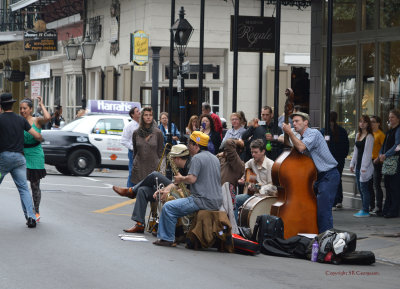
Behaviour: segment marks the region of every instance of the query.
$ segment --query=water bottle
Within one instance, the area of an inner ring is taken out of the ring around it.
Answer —
[[[311,260],[312,262],[316,262],[317,260],[318,255],[319,247],[317,239],[315,239],[312,246]]]

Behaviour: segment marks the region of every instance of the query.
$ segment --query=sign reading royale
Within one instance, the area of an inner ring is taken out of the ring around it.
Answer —
[[[24,32],[24,50],[47,51],[57,51],[57,34],[56,30],[52,29],[49,29],[43,32],[37,32],[33,30],[29,30]]]
[[[141,110],[141,104],[138,102],[113,101],[105,100],[89,100],[88,103],[87,107],[89,112],[92,113],[111,113],[124,114],[128,114],[131,108],[136,107],[140,108]]]
[[[238,51],[247,52],[264,52],[275,53],[275,18],[271,17],[243,16],[238,16]],[[231,16],[231,45],[230,49],[233,51],[233,34],[234,16]]]

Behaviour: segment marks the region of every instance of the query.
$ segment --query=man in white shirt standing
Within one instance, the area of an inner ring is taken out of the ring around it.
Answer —
[[[133,164],[134,154],[133,150],[132,137],[133,133],[139,128],[140,110],[138,107],[134,107],[130,109],[129,114],[132,119],[132,121],[125,126],[123,130],[121,141],[121,144],[127,148],[128,149],[129,169],[129,174],[127,182],[127,187],[132,187],[136,184],[131,183],[131,176]]]

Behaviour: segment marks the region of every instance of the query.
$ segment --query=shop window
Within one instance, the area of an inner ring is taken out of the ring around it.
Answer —
[[[380,28],[385,28],[396,27],[400,26],[400,2],[397,0],[387,0],[383,1],[380,1]]]
[[[370,30],[375,29],[375,21],[376,19],[375,14],[376,8],[375,4],[377,2],[374,0],[365,0],[362,5],[362,30]]]
[[[122,135],[122,132],[124,127],[124,123],[122,119],[102,119],[98,121],[93,129],[92,133],[98,134],[117,135]]]
[[[362,54],[361,71],[362,75],[361,76],[362,80],[361,99],[361,114],[366,115],[374,115],[375,84],[375,80],[374,76],[375,72],[375,46],[372,42],[371,44],[366,44],[362,45]]]
[[[356,31],[356,26],[357,20],[356,22],[357,10],[357,1],[339,0],[335,0],[333,4],[333,18],[332,27],[333,33],[347,33]],[[328,2],[324,1],[325,4],[324,9],[324,23],[325,25],[324,30],[325,35],[327,30],[326,24],[327,26],[328,12]]]
[[[356,95],[356,46],[344,46],[340,47],[333,47],[332,54],[332,79],[331,110],[338,112],[338,124],[345,128],[348,133],[350,144],[350,149],[352,150],[354,143],[356,126],[357,127],[355,103]]]
[[[380,61],[379,74],[380,78],[379,85],[380,96],[379,101],[379,109],[378,111],[379,115],[382,119],[382,124],[385,130],[387,129],[387,123],[389,111],[394,108],[400,108],[400,98],[399,91],[400,83],[399,79],[400,75],[400,41],[395,41],[391,42],[385,42],[380,44]]]

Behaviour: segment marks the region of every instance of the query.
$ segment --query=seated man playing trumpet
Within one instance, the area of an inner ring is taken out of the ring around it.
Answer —
[[[178,218],[194,213],[200,210],[213,210],[218,211],[222,204],[222,194],[221,185],[220,166],[218,158],[207,150],[209,136],[199,131],[194,131],[190,136],[188,148],[192,157],[189,171],[187,176],[183,176],[178,173],[175,177],[175,183],[181,183],[190,184],[190,196],[186,198],[177,199],[168,202],[163,206],[159,221],[159,225],[157,234],[158,240],[153,243],[154,245],[173,247],[177,245],[174,243],[175,237],[175,228]],[[167,187],[161,194],[168,193]]]
[[[160,190],[163,202],[167,201],[168,194],[175,185],[167,178],[159,172],[152,172],[143,180],[133,187],[129,188],[125,188],[113,186],[114,191],[121,196],[136,199],[131,219],[137,223],[134,226],[128,229],[124,229],[125,232],[130,233],[144,233],[145,225],[145,216],[148,202],[152,202],[156,201],[157,197],[154,192],[157,191],[157,183],[166,186],[161,190]],[[169,160],[174,163],[170,166],[175,166],[178,168],[186,170],[190,163],[189,149],[184,144],[173,145],[168,156]]]

